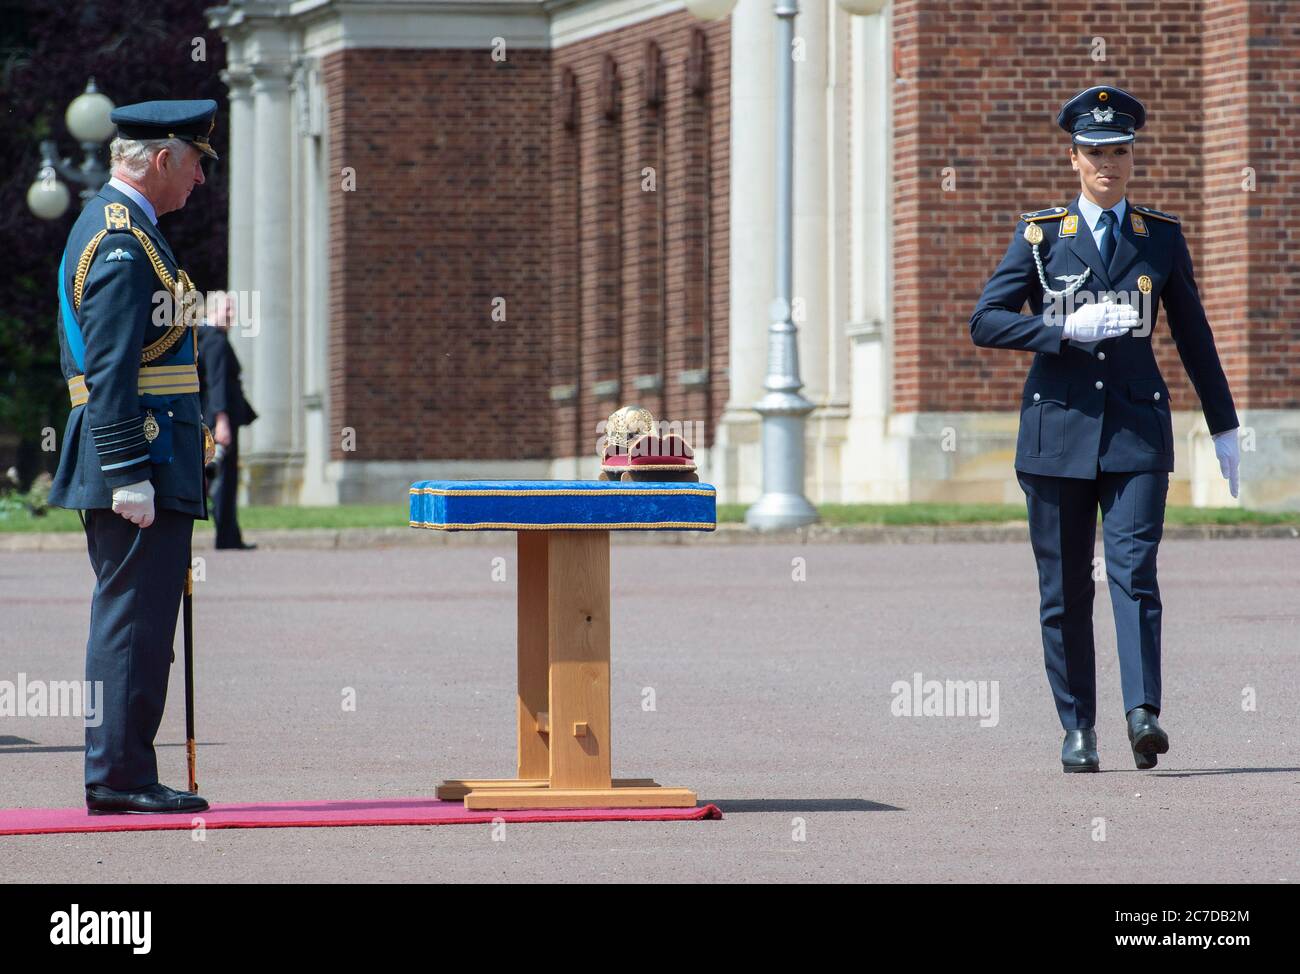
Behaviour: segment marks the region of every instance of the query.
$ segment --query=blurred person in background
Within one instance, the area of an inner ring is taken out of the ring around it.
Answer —
[[[233,296],[226,294],[219,297],[210,326],[199,329],[199,363],[202,407],[204,420],[212,430],[218,447],[213,462],[207,466],[216,532],[215,547],[219,549],[251,550],[257,546],[243,541],[237,517],[238,464],[238,429],[253,422],[258,416],[245,397],[241,381],[242,368],[237,355],[229,342],[228,331],[234,320],[235,309]]]

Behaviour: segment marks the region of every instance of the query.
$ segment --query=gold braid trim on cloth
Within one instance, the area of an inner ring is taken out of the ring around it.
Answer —
[[[141,354],[141,363],[152,362],[171,351],[185,334],[187,312],[197,296],[192,282],[185,271],[178,269],[178,279],[174,279],[146,233],[133,225],[130,230],[138,240],[149,259],[157,276],[165,289],[172,295],[178,306],[173,324],[157,339],[144,347]],[[90,240],[78,261],[74,277],[73,296],[74,309],[79,310],[82,299],[86,277],[98,246],[109,231],[105,229],[100,231]]]

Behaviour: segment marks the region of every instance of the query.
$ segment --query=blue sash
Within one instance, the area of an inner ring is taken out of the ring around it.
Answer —
[[[66,248],[58,269],[58,293],[63,327],[70,353],[78,370],[84,373],[84,342],[79,325],[66,293],[65,276]]]

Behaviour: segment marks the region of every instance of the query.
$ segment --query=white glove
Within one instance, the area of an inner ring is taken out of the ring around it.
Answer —
[[[1222,476],[1228,480],[1231,496],[1237,499],[1239,488],[1239,470],[1240,458],[1238,434],[1238,428],[1212,435],[1215,449],[1220,466]]]
[[[155,517],[154,506],[155,491],[149,479],[114,489],[112,493],[112,510],[142,528],[148,528],[153,522]]]
[[[1084,343],[1094,342],[1123,335],[1139,324],[1139,315],[1137,310],[1129,305],[1107,302],[1084,305],[1069,315],[1064,322],[1064,337]]]

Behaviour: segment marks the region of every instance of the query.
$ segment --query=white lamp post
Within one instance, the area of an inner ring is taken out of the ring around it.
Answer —
[[[58,180],[54,169],[48,158],[43,160],[40,172],[27,191],[26,200],[31,212],[40,219],[49,220],[57,219],[65,213],[70,203],[70,194],[66,185]]]
[[[763,493],[758,502],[746,511],[746,523],[760,530],[807,525],[819,519],[816,510],[804,495],[805,447],[805,418],[815,408],[801,393],[796,328],[791,315],[793,250],[794,68],[791,52],[799,0],[774,0],[774,12],[778,20],[776,51],[777,104],[776,147],[776,293],[771,305],[768,350],[768,373],[764,385],[767,394],[754,406],[762,418]],[[731,14],[736,0],[686,0],[687,10],[700,19],[717,19]],[[853,15],[879,14],[887,0],[840,0],[841,7]]]
[[[83,206],[93,198],[110,175],[99,159],[102,143],[112,137],[115,127],[111,119],[114,103],[99,91],[91,77],[84,92],[71,102],[65,113],[65,122],[70,133],[82,146],[84,157],[80,167],[74,168],[69,158],[59,158],[56,142],[47,139],[41,143],[42,160],[40,172],[27,192],[27,203],[33,214],[42,219],[57,219],[65,213],[70,202],[70,193],[63,180],[80,185]]]
[[[774,0],[774,12],[778,19],[776,51],[777,102],[776,149],[776,292],[769,311],[768,373],[764,385],[767,394],[754,406],[762,418],[763,495],[746,513],[746,521],[752,528],[767,529],[804,525],[818,520],[816,510],[803,495],[805,418],[814,406],[800,394],[796,327],[791,319],[793,216],[793,164],[794,78],[791,48],[794,35],[794,18],[798,12],[797,0]],[[687,9],[698,18],[715,19],[731,14],[736,0],[686,0]]]

